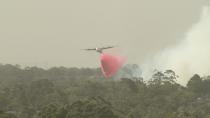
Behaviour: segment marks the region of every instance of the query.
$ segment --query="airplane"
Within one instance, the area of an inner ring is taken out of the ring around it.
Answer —
[[[107,47],[103,47],[99,48],[95,47],[97,48],[84,49],[84,50],[89,51],[95,51],[101,54],[102,52],[103,54],[103,50],[107,49],[114,48],[114,46],[111,46]]]

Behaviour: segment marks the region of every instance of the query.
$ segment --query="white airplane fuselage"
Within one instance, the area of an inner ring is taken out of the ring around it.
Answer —
[[[99,53],[103,53],[103,49],[97,48],[94,49]]]

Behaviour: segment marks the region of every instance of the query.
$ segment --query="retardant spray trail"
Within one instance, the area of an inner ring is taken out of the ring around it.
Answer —
[[[108,54],[106,53],[102,53],[100,57],[101,67],[102,72],[105,77],[108,78],[113,76],[118,72],[120,68],[123,68],[121,67],[125,64],[126,60],[125,58],[120,56]]]

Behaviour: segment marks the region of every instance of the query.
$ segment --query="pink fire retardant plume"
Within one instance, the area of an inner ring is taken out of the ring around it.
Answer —
[[[127,60],[123,57],[109,54],[106,53],[102,53],[100,57],[101,64],[101,68],[102,72],[106,78],[108,78],[114,76],[122,66],[123,66],[126,61]]]

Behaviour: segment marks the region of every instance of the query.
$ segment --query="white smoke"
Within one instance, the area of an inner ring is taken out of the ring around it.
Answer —
[[[199,22],[192,27],[186,34],[185,38],[177,45],[173,47],[168,48],[157,54],[154,58],[143,65],[142,66],[144,71],[143,72],[143,76],[145,77],[149,77],[146,75],[151,75],[151,71],[154,69],[163,70],[170,69],[175,70],[176,74],[180,76],[177,81],[181,84],[185,85],[193,74],[199,74],[202,76],[206,75],[210,75],[210,12],[209,7],[204,7]]]
[[[121,80],[122,78],[137,79],[138,78],[139,80],[142,76],[142,71],[138,65],[136,64],[126,64],[125,66],[124,64],[124,68],[123,66],[114,77],[114,80]]]

